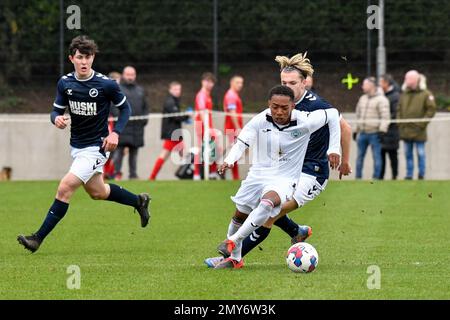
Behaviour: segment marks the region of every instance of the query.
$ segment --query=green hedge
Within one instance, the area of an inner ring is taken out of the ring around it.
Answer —
[[[364,62],[366,51],[366,0],[283,0],[279,1],[267,0],[219,0],[219,45],[221,61],[231,62],[273,59],[274,54],[286,54],[306,50],[313,54],[316,62],[327,61],[331,56],[344,55],[358,61]],[[73,4],[80,5],[82,30],[65,31],[65,49],[73,36],[82,33],[88,34],[99,42],[102,55],[101,63],[105,69],[120,63],[131,62],[149,66],[179,63],[200,63],[212,60],[212,0],[118,1],[80,0],[65,1],[66,6]],[[59,25],[59,0],[1,0],[0,8],[0,70],[7,79],[29,79],[32,74],[53,74],[58,71]],[[386,43],[389,54],[400,59],[448,61],[450,54],[450,26],[449,22],[450,0],[397,0],[386,2]],[[373,32],[373,49],[376,44],[376,32]]]

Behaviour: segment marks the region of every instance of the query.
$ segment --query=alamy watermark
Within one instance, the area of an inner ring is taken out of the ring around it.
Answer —
[[[70,265],[69,267],[68,265],[66,272],[69,276],[67,279],[66,284],[68,289],[71,290],[79,290],[81,287],[81,270],[79,266],[77,265]]]
[[[370,290],[377,289],[381,289],[381,270],[379,266],[375,265],[372,265],[367,268],[367,274],[371,274],[370,275],[367,280],[367,288]]]
[[[378,29],[379,31],[381,24],[382,17],[381,14],[381,10],[379,6],[377,5],[371,5],[367,7],[367,11],[366,11],[369,15],[366,22],[367,27],[369,30]]]
[[[77,30],[81,29],[81,10],[79,6],[75,5],[71,5],[67,7],[66,12],[66,13],[71,15],[66,19],[66,27],[70,30],[72,30],[77,29]]]

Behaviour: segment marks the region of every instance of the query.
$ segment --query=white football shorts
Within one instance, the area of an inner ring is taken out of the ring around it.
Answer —
[[[76,176],[85,184],[97,173],[103,173],[103,168],[108,159],[110,153],[108,152],[104,153],[100,152],[100,147],[93,146],[89,147],[80,149],[72,147],[71,152],[71,156],[73,160],[71,167],[69,171]]]
[[[315,176],[303,173],[302,173],[299,180],[294,193],[293,198],[297,203],[299,208],[303,206],[307,203],[315,199],[325,188],[327,184],[328,180],[325,180],[322,185]]]
[[[258,206],[263,195],[269,191],[275,191],[279,196],[281,200],[281,205],[272,210],[271,217],[277,216],[281,210],[282,204],[292,199],[296,182],[291,179],[279,177],[278,178],[266,179],[258,179],[252,178],[243,180],[240,187],[235,196],[230,197],[236,205],[237,210],[245,214],[249,214]]]

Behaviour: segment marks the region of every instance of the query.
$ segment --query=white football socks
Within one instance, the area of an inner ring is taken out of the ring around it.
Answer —
[[[233,217],[230,222],[228,229],[227,236],[228,240],[233,234],[235,234],[238,229],[242,226],[242,223],[235,220],[235,218]]]
[[[258,207],[253,210],[250,214],[246,220],[238,230],[232,235],[227,238],[234,242],[236,246],[232,252],[231,257],[233,259],[239,261],[241,260],[241,253],[242,241],[254,231],[265,223],[269,218],[274,207],[273,202],[267,199],[262,199]]]

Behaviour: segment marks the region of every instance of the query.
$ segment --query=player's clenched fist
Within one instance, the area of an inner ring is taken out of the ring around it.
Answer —
[[[67,127],[69,119],[69,117],[64,115],[60,115],[62,116],[57,116],[55,119],[55,126],[60,129],[65,129]]]
[[[220,175],[224,175],[226,170],[229,169],[233,168],[234,165],[232,164],[224,163],[218,168],[218,172]]]
[[[119,139],[119,135],[115,132],[111,132],[103,141],[102,148],[103,149],[107,152],[109,152],[114,151],[117,147]]]

